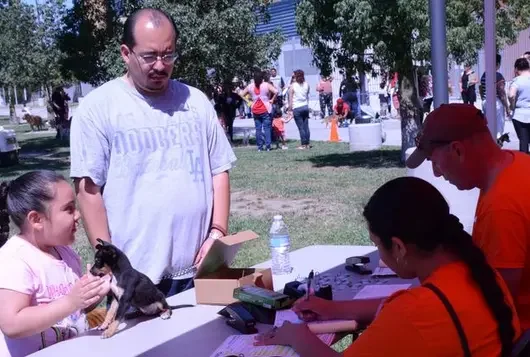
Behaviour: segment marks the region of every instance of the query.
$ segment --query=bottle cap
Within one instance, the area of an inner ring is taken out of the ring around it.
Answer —
[[[276,215],[272,218],[274,218],[274,220],[282,220],[283,216],[282,218],[282,215]]]

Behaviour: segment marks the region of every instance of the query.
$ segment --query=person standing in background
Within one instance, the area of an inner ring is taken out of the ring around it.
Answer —
[[[243,97],[250,93],[252,100],[251,110],[254,117],[256,132],[256,140],[258,151],[271,151],[272,133],[272,104],[276,98],[277,92],[276,88],[272,84],[268,82],[269,78],[267,73],[265,71],[257,70],[254,75],[254,82],[248,85],[239,95]]]
[[[482,101],[482,110],[487,117],[494,114],[497,122],[497,129],[496,138],[498,139],[504,132],[505,122],[505,118],[509,117],[510,113],[509,106],[505,89],[505,79],[499,71],[501,63],[502,58],[500,54],[496,54],[496,63],[497,69],[495,83],[496,81],[496,112],[488,114],[486,111],[486,73],[484,72],[481,78],[479,89]]]
[[[509,89],[508,97],[510,104],[510,108],[513,113],[512,120],[518,139],[519,139],[520,151],[529,154],[530,134],[530,62],[524,58],[520,58],[516,60],[514,65],[515,77]]]
[[[360,116],[360,106],[358,93],[359,89],[359,85],[355,78],[353,74],[348,71],[347,70],[344,78],[340,85],[339,96],[347,103],[351,110],[354,118]]]
[[[327,76],[322,75],[316,89],[319,94],[320,114],[322,119],[326,118],[325,117],[333,114],[333,102],[332,87],[332,83],[333,77]],[[326,113],[326,107],[327,109],[327,116]]]
[[[464,104],[474,104],[476,101],[476,85],[479,81],[477,75],[469,64],[464,67],[464,71],[460,79],[460,90],[462,99]]]
[[[300,133],[301,145],[296,149],[310,149],[310,143],[309,114],[309,93],[310,89],[309,85],[305,80],[304,72],[301,70],[297,70],[293,73],[295,79],[290,88],[289,103],[289,111],[292,111],[294,119]]]

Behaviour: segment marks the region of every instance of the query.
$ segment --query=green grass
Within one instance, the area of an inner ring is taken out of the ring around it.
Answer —
[[[236,147],[237,165],[231,173],[232,211],[230,218],[230,232],[250,229],[258,234],[260,238],[243,245],[232,265],[239,267],[247,267],[269,259],[267,236],[273,214],[282,214],[289,228],[293,250],[315,244],[358,245],[369,244],[368,235],[362,216],[363,207],[373,192],[386,181],[405,174],[405,169],[400,163],[400,148],[387,148],[379,151],[356,153],[348,153],[348,144],[315,142],[313,149],[305,151],[295,150],[297,143],[289,142],[290,150],[285,151],[257,152],[254,146]],[[31,134],[28,125],[15,126],[21,147],[21,161],[19,165],[0,169],[1,179],[11,179],[29,170],[42,169],[52,169],[61,172],[68,178],[69,162],[69,148],[56,142],[54,133],[44,134]],[[92,261],[93,254],[84,231],[80,229],[77,234],[75,248],[81,256],[84,263]],[[352,341],[347,338],[335,347],[341,350]],[[11,127],[6,121],[0,118],[0,125]]]

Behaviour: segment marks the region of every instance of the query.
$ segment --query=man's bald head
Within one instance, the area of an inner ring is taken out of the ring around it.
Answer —
[[[171,16],[162,10],[151,8],[144,8],[135,11],[127,18],[124,24],[124,28],[122,40],[122,44],[125,45],[131,49],[136,45],[135,34],[136,25],[141,20],[144,22],[148,22],[155,27],[159,27],[169,23],[174,28],[175,39],[177,38],[178,32],[176,24]]]

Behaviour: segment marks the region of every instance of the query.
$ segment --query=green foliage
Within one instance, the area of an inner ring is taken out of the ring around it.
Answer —
[[[4,3],[0,12],[0,84],[4,86],[25,86],[34,84],[33,78],[34,70],[33,64],[35,55],[32,50],[34,42],[34,38],[33,34],[36,29],[36,25],[33,7],[26,4],[20,1],[10,1]]]
[[[431,49],[429,11],[429,0],[300,0],[296,14],[296,22],[302,43],[313,50],[315,65],[325,72],[329,72],[333,65],[349,70],[370,71],[377,65],[384,69],[398,71],[400,78],[400,112],[402,119],[402,152],[414,145],[414,138],[421,124],[423,115],[419,99],[416,94],[413,60],[429,61]],[[447,31],[447,45],[450,56],[457,62],[476,63],[478,52],[482,47],[484,42],[483,13],[484,0],[446,0]],[[497,1],[497,46],[500,48],[515,41],[519,32],[530,25],[530,7],[527,0],[511,0],[505,2]]]
[[[0,85],[7,87],[17,86],[21,88],[35,89],[41,86],[49,87],[63,83],[64,79],[61,73],[59,63],[63,55],[58,47],[56,38],[61,26],[61,22],[65,12],[65,5],[64,0],[45,0],[40,2],[38,8],[20,1],[5,1],[0,4]]]
[[[57,37],[61,30],[63,17],[66,15],[66,6],[64,0],[46,0],[40,2],[38,8],[36,9],[37,15],[36,29],[34,37],[34,51],[33,64],[35,69],[33,75],[33,82],[37,85],[44,85],[48,90],[48,94],[51,94],[50,89],[58,85],[63,85],[72,79],[68,76],[63,76],[61,70],[60,63],[65,58],[65,54],[60,49],[57,42]]]
[[[174,76],[203,89],[209,82],[207,75],[208,69],[215,69],[214,82],[220,83],[231,80],[235,76],[247,76],[253,67],[264,67],[279,56],[283,39],[280,33],[276,32],[265,36],[255,36],[254,31],[262,5],[254,0],[183,0],[178,2],[166,0],[150,0],[141,2],[126,2],[126,7],[118,9],[109,8],[108,25],[107,31],[99,35],[94,35],[90,22],[83,18],[83,9],[81,4],[76,2],[71,12],[62,37],[62,48],[69,53],[69,60],[64,62],[64,70],[71,71],[78,79],[98,85],[102,82],[123,74],[125,68],[119,54],[119,48],[122,32],[121,16],[126,16],[139,7],[153,7],[165,10],[174,18],[179,30],[177,45],[180,56],[175,65]]]

